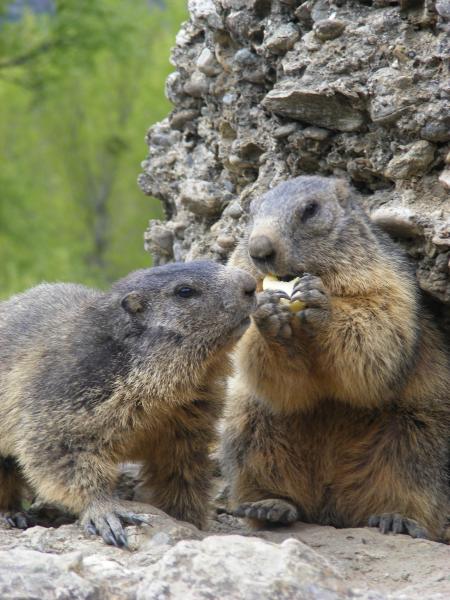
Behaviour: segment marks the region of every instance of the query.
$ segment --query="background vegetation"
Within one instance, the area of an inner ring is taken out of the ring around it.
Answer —
[[[150,264],[150,258],[143,250],[143,233],[147,220],[159,214],[159,203],[144,196],[137,187],[136,178],[146,151],[144,137],[147,127],[167,114],[170,106],[164,96],[164,80],[170,71],[169,54],[181,21],[186,18],[185,0],[36,0],[16,2],[0,0],[0,296],[7,296],[41,281],[77,281],[101,286],[133,269]]]

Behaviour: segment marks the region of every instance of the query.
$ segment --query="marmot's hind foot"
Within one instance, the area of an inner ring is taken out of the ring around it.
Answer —
[[[288,524],[295,522],[298,518],[299,514],[297,509],[294,505],[287,501],[279,499],[268,499],[250,503],[243,503],[233,512],[234,516],[253,519],[261,521],[266,521],[271,523]]]
[[[105,505],[98,503],[94,503],[84,511],[81,522],[85,532],[91,535],[100,535],[106,544],[129,549],[127,536],[122,524],[137,525],[149,522],[145,517],[134,513],[116,503]]]
[[[381,515],[373,515],[369,518],[368,523],[369,527],[377,527],[381,533],[386,534],[390,532],[397,534],[407,534],[414,538],[418,538],[429,539],[430,537],[426,529],[422,527],[414,520],[404,517],[400,514],[396,513],[385,513]]]
[[[0,514],[0,521],[3,521],[8,526],[12,528],[16,528],[25,530],[26,529],[33,526],[35,524],[33,519],[28,513],[22,512],[4,512]]]

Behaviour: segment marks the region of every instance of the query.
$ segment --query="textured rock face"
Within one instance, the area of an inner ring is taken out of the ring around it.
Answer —
[[[341,0],[197,0],[189,2],[191,19],[181,28],[173,54],[174,71],[167,80],[167,94],[174,106],[172,114],[148,132],[149,155],[139,182],[143,190],[162,199],[169,219],[164,223],[150,223],[145,242],[157,263],[202,257],[226,260],[241,233],[250,200],[284,179],[309,172],[347,177],[361,193],[361,201],[377,221],[398,238],[417,263],[417,275],[421,287],[449,313],[450,301],[449,265],[450,249],[450,69],[450,27],[446,1],[426,8],[405,0],[401,6],[382,0],[373,4]]]

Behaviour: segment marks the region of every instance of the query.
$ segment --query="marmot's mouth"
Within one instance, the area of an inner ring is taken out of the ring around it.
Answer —
[[[279,281],[288,282],[294,280],[292,279],[300,278],[304,275],[304,271],[296,274],[288,274],[280,275],[276,273],[272,272],[268,273],[261,273],[261,274],[258,280],[257,288],[257,292],[261,292],[263,288],[263,282],[264,278],[268,275],[272,275],[276,277]]]
[[[277,275],[277,276],[279,280],[284,282],[288,282],[298,277],[302,277],[303,275],[303,273],[296,273],[298,274],[279,275]]]

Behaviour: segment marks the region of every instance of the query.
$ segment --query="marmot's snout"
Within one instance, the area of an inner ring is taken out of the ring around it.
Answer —
[[[240,269],[236,269],[236,277],[244,295],[251,299],[253,299],[255,293],[256,287],[256,281],[251,275]]]
[[[241,312],[250,312],[253,308],[256,302],[256,298],[255,294],[256,288],[256,281],[252,276],[243,270],[236,268],[231,268],[227,267],[229,277],[233,286],[238,292],[238,304],[235,306],[236,299],[235,295],[233,301],[225,302],[225,307],[235,311],[238,307]]]
[[[249,255],[258,268],[264,267],[269,268],[275,264],[276,256],[277,255],[275,245],[272,239],[267,235],[256,232],[250,236],[249,243]]]

